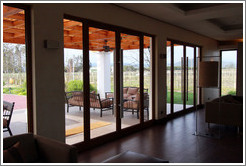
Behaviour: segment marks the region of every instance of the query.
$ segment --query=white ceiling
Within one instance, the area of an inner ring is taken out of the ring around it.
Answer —
[[[136,3],[138,4],[130,3],[120,3],[115,5],[152,18],[157,20],[177,26],[217,40],[222,41],[241,39],[243,38],[243,3],[181,3],[146,3]]]

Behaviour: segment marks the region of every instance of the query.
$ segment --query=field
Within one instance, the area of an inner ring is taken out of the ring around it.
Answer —
[[[23,88],[25,87],[25,81],[26,77],[25,73],[19,73],[9,74],[3,73],[3,93],[7,93],[20,94],[25,95],[25,92],[23,92]],[[236,70],[234,69],[223,69],[222,72],[222,95],[229,94],[227,93],[234,94],[235,94],[236,80],[235,82],[236,76]],[[174,99],[175,103],[179,104],[182,103],[181,90],[182,86],[181,81],[181,74],[182,74],[180,70],[175,70],[174,77]],[[133,72],[127,71],[128,72],[124,72],[123,77],[124,81],[123,82],[124,86],[133,86],[139,87],[139,72],[137,71]],[[75,80],[82,80],[83,76],[83,72],[75,72],[74,74],[72,73],[65,73],[64,76],[65,80],[65,84],[74,79]],[[188,80],[189,80],[188,84],[189,96],[187,103],[188,104],[192,104],[193,102],[192,98],[193,96],[193,74],[191,70],[189,72]],[[150,81],[151,76],[149,71],[144,71],[144,88],[149,89],[151,80]],[[92,71],[91,73],[90,71],[90,83],[96,87],[97,87],[97,73],[96,71]],[[167,101],[170,101],[170,70],[167,70]],[[111,75],[111,91],[113,91],[114,83],[114,78],[112,74]]]

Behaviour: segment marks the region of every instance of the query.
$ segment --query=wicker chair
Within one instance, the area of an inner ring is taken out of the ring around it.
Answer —
[[[96,109],[94,108],[100,109],[100,117],[102,117],[102,113],[103,111],[112,110],[112,114],[114,114],[113,105],[113,99],[108,99],[110,98],[105,99],[101,99],[99,94],[91,93],[90,94],[90,107]]]
[[[12,137],[12,133],[10,127],[10,123],[14,107],[15,102],[11,103],[9,102],[3,101],[3,132],[7,132],[7,130]]]
[[[125,101],[123,105],[124,109],[124,112],[129,112],[129,109],[132,113],[133,115],[136,110],[137,115],[138,120],[139,118],[139,111],[140,101],[139,103],[140,99],[140,93],[138,92],[135,98],[126,100]],[[144,109],[148,110],[147,111],[147,117],[149,117],[149,113],[148,104],[149,100],[148,97],[148,93],[144,93]]]
[[[83,107],[83,92],[81,91],[72,91],[70,92],[65,92],[65,99],[67,106],[67,113],[69,113],[69,107],[78,106],[81,111],[81,107]]]
[[[94,93],[96,92],[91,92],[90,95],[90,108],[99,109],[100,109],[100,117],[102,117],[102,112],[108,110],[112,109],[112,114],[114,113],[113,106],[112,107],[113,101],[113,99],[101,99],[99,94]],[[79,106],[80,110],[82,109],[80,108],[84,106],[83,101],[83,92],[81,91],[73,91],[71,92],[67,92],[65,93],[65,97],[67,105],[67,112],[69,112],[69,107],[75,106]]]

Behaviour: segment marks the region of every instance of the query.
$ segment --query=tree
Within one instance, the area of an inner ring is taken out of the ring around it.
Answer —
[[[151,65],[150,54],[151,56],[150,48],[146,49],[148,50],[144,49],[144,70],[149,71],[150,71],[150,63]]]
[[[26,59],[25,52],[25,45],[17,44],[3,43],[3,73],[20,73],[25,72],[26,61],[24,60]]]

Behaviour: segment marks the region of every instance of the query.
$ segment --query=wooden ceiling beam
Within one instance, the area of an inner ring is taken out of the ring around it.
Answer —
[[[14,36],[14,38],[24,37],[25,39],[25,33],[15,33]]]
[[[3,42],[8,43],[12,43],[21,44],[25,44],[25,38],[9,38],[3,37]]]
[[[75,25],[75,26],[67,28],[68,27],[63,27],[65,28],[75,30],[83,32],[82,31],[82,26],[78,25]]]
[[[15,29],[23,29],[24,30],[25,29],[25,25],[24,21],[19,20],[17,21],[13,21],[3,20],[3,30],[11,29],[15,28],[13,29],[17,28]]]
[[[25,22],[22,20],[18,20],[13,22],[14,26],[21,26],[25,25]]]
[[[6,38],[14,38],[14,34],[13,33],[3,32],[3,37]]]
[[[64,28],[68,28],[71,27],[78,26],[82,27],[82,23],[81,22],[71,21],[67,21],[69,22],[64,22]],[[81,27],[81,29],[82,29],[82,28]]]
[[[64,36],[64,43],[74,43],[72,42],[76,43],[81,42],[82,44],[82,37],[74,37]]]
[[[10,27],[14,26],[14,21],[4,20],[3,21],[3,27],[7,27],[5,28]]]
[[[114,34],[110,34],[106,35],[98,34],[92,33],[94,34],[89,34],[89,38],[90,42],[92,40],[100,40],[104,41],[106,39],[114,39],[115,41],[115,35]]]
[[[81,49],[82,51],[82,44],[64,44],[64,48],[78,49]]]
[[[82,38],[82,31],[74,30],[69,30],[71,31],[67,30],[64,30],[64,36],[81,36]]]
[[[18,14],[11,15],[7,17],[3,17],[3,18],[8,19],[9,18],[10,19],[19,20],[23,20],[24,22],[25,18],[25,15],[24,14],[16,13]]]
[[[12,28],[10,29],[5,29],[4,32],[15,33],[20,33],[25,34],[25,30],[23,29]]]
[[[7,17],[21,12],[24,10],[22,9],[10,7],[4,5],[3,8],[3,17]]]

